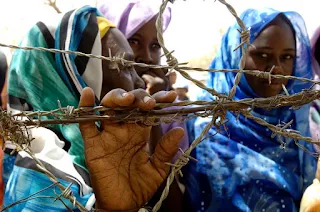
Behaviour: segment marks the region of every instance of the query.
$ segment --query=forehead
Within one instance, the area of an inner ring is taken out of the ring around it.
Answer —
[[[141,36],[156,36],[157,32],[156,25],[156,21],[158,16],[157,15],[155,16],[140,28],[135,34],[137,34]]]
[[[291,48],[295,49],[295,40],[293,30],[289,24],[285,22],[282,18],[277,18],[264,28],[253,42],[253,43],[256,47],[263,46],[279,47]]]
[[[107,48],[110,48],[111,51],[113,56],[120,56],[120,57],[124,56],[124,59],[131,60],[132,60],[133,56],[133,52],[127,40],[123,34],[117,29],[116,28],[110,32],[107,43]]]

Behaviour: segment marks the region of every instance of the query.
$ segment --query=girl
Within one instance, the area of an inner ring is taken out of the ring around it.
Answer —
[[[158,41],[157,36],[156,22],[159,12],[160,4],[155,1],[143,0],[136,0],[116,1],[104,0],[100,2],[99,10],[106,18],[116,25],[121,32],[125,35],[133,51],[135,62],[153,65],[159,65],[161,61],[161,48]],[[161,69],[154,69],[144,68],[137,66],[135,68],[138,74],[144,81],[146,85],[146,91],[151,95],[159,91],[169,90],[172,89],[169,80],[166,76],[167,70]],[[186,130],[186,124],[184,123],[173,122],[169,124],[162,123],[161,128],[157,127],[153,127],[153,132],[159,135],[163,134],[176,127],[181,127]],[[171,20],[171,8],[168,6],[165,10],[162,16],[163,30],[164,32],[168,27]],[[188,135],[186,132],[180,144],[180,148],[184,151],[188,148]],[[151,147],[153,150],[156,144],[152,143]],[[178,158],[180,154],[177,154],[174,160]]]

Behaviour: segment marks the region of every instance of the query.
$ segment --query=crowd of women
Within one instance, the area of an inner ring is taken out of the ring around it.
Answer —
[[[257,212],[270,211],[320,211],[320,175],[317,171],[317,158],[308,152],[316,153],[320,148],[310,143],[286,138],[286,149],[280,148],[280,143],[270,130],[241,115],[227,112],[225,126],[221,128],[211,127],[207,136],[191,154],[198,162],[191,161],[183,169],[183,177],[177,175],[163,204],[160,211],[247,211]],[[173,163],[211,121],[211,117],[199,118],[184,123],[176,122],[151,127],[137,124],[123,123],[114,124],[89,122],[75,124],[33,128],[29,131],[33,139],[30,148],[50,172],[54,174],[65,187],[69,187],[76,198],[87,210],[118,211],[137,211],[142,207],[153,207],[163,191],[170,168],[169,163]],[[49,52],[16,50],[6,74],[1,74],[0,79],[6,98],[2,99],[4,107],[12,113],[26,110],[45,111],[56,109],[58,99],[62,106],[91,107],[99,104],[108,107],[134,107],[145,111],[152,110],[156,104],[185,100],[177,97],[172,80],[167,77],[167,70],[134,67],[86,57]],[[52,21],[41,19],[26,34],[20,45],[75,51],[98,55],[123,57],[127,60],[153,65],[160,64],[161,51],[155,25],[159,10],[159,5],[147,0],[105,1],[96,8],[85,6],[68,12]],[[311,79],[320,79],[320,30],[316,31],[310,42],[303,18],[297,12],[284,12],[268,9],[248,9],[239,16],[251,32],[245,66],[245,70],[258,70],[283,75],[289,75]],[[10,207],[6,211],[57,211],[78,210],[74,204],[65,198],[55,199],[59,191],[45,174],[41,172],[32,158],[24,151],[12,153],[16,146],[8,140],[4,140],[1,154],[2,172],[0,193],[2,209],[45,188],[37,198],[32,198]],[[290,128],[298,131],[304,136],[311,136],[317,142],[320,128],[320,101],[316,100],[293,111],[289,106],[269,110],[254,108],[251,113],[271,124],[292,122]],[[234,100],[247,98],[270,97],[284,93],[283,84],[290,95],[306,89],[319,89],[310,83],[281,79],[269,81],[244,74],[237,87]],[[239,69],[242,53],[240,49],[233,51],[242,41],[236,23],[226,31],[221,41],[221,46],[209,67],[215,69]],[[208,73],[206,86],[226,95],[234,85],[235,73],[231,72]],[[163,30],[167,30],[173,11],[167,6],[162,18]],[[214,101],[215,97],[205,91],[198,94],[198,100]],[[1,68],[7,69],[6,63],[1,61]]]

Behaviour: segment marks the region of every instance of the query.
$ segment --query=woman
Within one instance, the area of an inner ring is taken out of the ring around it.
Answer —
[[[228,112],[225,119],[227,132],[223,128],[219,131],[214,127],[210,129],[208,137],[196,149],[194,153],[199,162],[197,164],[192,162],[188,168],[187,194],[193,211],[298,211],[301,198],[304,191],[312,182],[315,176],[316,166],[316,159],[299,148],[292,139],[285,139],[285,150],[281,148],[277,137],[273,138],[270,130],[243,116]],[[241,19],[250,30],[250,40],[254,47],[249,47],[245,70],[251,70],[270,71],[273,66],[273,74],[290,75],[307,78],[312,78],[310,46],[304,22],[301,16],[294,12],[279,12],[272,9],[256,10],[248,9],[241,15]],[[286,86],[289,93],[293,94],[311,87],[310,83],[304,83],[300,81],[274,80],[269,84],[268,80],[255,78],[251,75],[243,75],[235,94],[234,101],[246,98],[271,97],[283,93],[282,84]],[[276,125],[280,122],[294,121],[290,128],[300,131],[303,136],[310,136],[309,125],[306,118],[309,110],[309,105],[305,105],[298,110],[292,110],[288,107],[270,110],[254,109],[252,114],[263,119],[269,123]],[[210,67],[214,69],[238,69],[241,56],[240,50],[232,52],[241,42],[237,24],[229,28],[222,40],[221,48]],[[234,84],[235,73],[209,73],[208,87],[214,88],[220,93],[228,93]],[[204,127],[210,122],[210,118],[198,118],[195,124],[195,135],[199,136]],[[205,92],[197,98],[201,100],[211,101],[215,98]],[[312,152],[314,151],[313,145],[299,140],[300,145]]]
[[[136,0],[116,1],[104,0],[100,2],[99,10],[106,18],[116,25],[121,32],[125,35],[134,53],[134,58],[135,62],[153,65],[159,65],[161,62],[161,47],[159,44],[157,37],[156,21],[159,13],[160,4],[155,1],[143,0]],[[168,90],[172,89],[169,80],[166,76],[167,70],[159,69],[154,69],[144,68],[137,66],[135,68],[138,74],[144,81],[146,85],[146,91],[151,95],[159,91]],[[186,131],[186,124],[183,123],[174,122],[170,124],[161,124],[162,129],[153,128],[153,132],[160,134],[165,133],[176,127],[183,127]],[[171,20],[171,8],[167,7],[162,15],[163,27],[163,32],[167,29]],[[188,135],[186,132],[180,144],[180,148],[184,151],[188,148]],[[177,154],[174,160],[178,158],[180,154]],[[156,144],[152,144],[152,149]]]
[[[92,58],[82,57],[71,54],[63,54],[38,51],[30,51],[16,50],[10,65],[8,90],[10,111],[15,112],[26,110],[51,110],[58,107],[58,99],[62,107],[69,106],[78,106],[83,87],[90,86],[95,94],[89,101],[97,104],[101,101],[103,105],[110,107],[128,106],[148,110],[152,109],[156,102],[172,102],[176,97],[175,92],[159,92],[151,96],[143,90],[145,86],[143,81],[137,74],[133,67],[128,66],[122,67],[120,73],[113,63]],[[71,184],[71,189],[77,200],[88,209],[92,209],[97,199],[96,209],[107,209],[110,205],[105,205],[105,195],[96,187],[104,189],[110,185],[108,181],[99,183],[99,173],[93,171],[99,164],[91,162],[92,157],[98,157],[108,156],[108,152],[98,155],[105,150],[118,153],[121,158],[117,167],[127,167],[131,169],[120,176],[130,176],[131,172],[138,173],[139,177],[134,178],[138,190],[149,184],[137,178],[145,179],[146,170],[150,173],[155,173],[155,177],[147,177],[153,187],[153,191],[159,187],[169,171],[169,167],[162,164],[171,161],[178,148],[178,144],[183,134],[183,129],[173,129],[161,139],[154,153],[154,157],[150,158],[147,143],[151,134],[151,127],[145,127],[135,124],[130,124],[121,125],[117,124],[105,126],[103,122],[101,124],[102,132],[110,131],[105,137],[112,136],[112,141],[116,141],[113,146],[101,147],[97,150],[90,152],[90,147],[84,148],[83,141],[78,125],[57,125],[51,128],[35,128],[30,130],[30,135],[34,138],[30,147],[46,168],[54,174],[65,187]],[[100,15],[96,8],[86,7],[67,12],[57,20],[49,22],[39,21],[28,33],[22,42],[20,46],[32,46],[84,52],[99,55],[109,56],[110,49],[112,56],[124,56],[128,60],[133,60],[133,53],[125,37],[110,21]],[[53,184],[48,177],[41,173],[32,159],[23,150],[14,156],[7,154],[4,159],[4,180],[6,184],[4,206],[11,204]],[[49,187],[40,194],[49,198],[36,198],[16,205],[9,210],[16,211],[28,210],[33,211],[59,211],[66,210],[66,206],[72,210],[76,209],[74,205],[64,198],[60,201],[53,201],[59,191],[56,187]],[[150,199],[154,192],[146,191],[142,196],[129,203],[129,207],[139,207],[143,205],[142,200]],[[120,147],[123,136],[127,136],[126,142],[139,145],[138,149],[128,149]],[[117,174],[112,180],[118,193],[124,195],[117,186],[124,185],[122,178],[117,181]],[[8,154],[16,147],[8,142],[5,147]],[[141,166],[131,167],[137,159],[145,163]],[[121,210],[128,205],[116,204],[114,210]],[[107,173],[111,175],[112,169],[103,169],[102,174]],[[133,163],[126,164],[128,156]],[[85,126],[84,130],[93,129]],[[134,136],[129,132],[135,132]]]

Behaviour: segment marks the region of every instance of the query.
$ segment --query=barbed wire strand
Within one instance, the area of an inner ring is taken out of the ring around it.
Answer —
[[[246,27],[242,20],[239,18],[234,8],[224,0],[219,0],[219,2],[225,5],[229,11],[235,18],[237,22],[241,29],[242,30],[238,30],[240,34],[241,39],[241,43],[240,44],[235,50],[237,50],[238,47],[241,47],[242,57],[241,55],[240,64],[240,72],[238,72],[235,78],[234,84],[229,93],[228,98],[228,99],[232,99],[234,96],[236,92],[236,89],[239,83],[242,76],[242,72],[245,67],[245,63],[247,56],[247,51],[244,45],[246,43],[248,48],[250,45],[250,31],[246,29]]]
[[[212,73],[220,72],[227,73],[225,72],[243,73],[265,79],[280,79],[297,80],[305,82],[308,82],[316,84],[320,84],[320,81],[299,77],[288,75],[274,75],[269,72],[262,71],[256,70],[249,70],[223,69],[219,70],[215,69],[205,69],[197,67],[193,67],[181,66],[179,65],[185,65],[185,63],[179,63],[175,70],[180,73],[182,76],[191,81],[199,87],[209,91],[211,94],[212,92],[210,88],[205,87],[201,82],[192,78],[189,74],[185,75],[183,71],[211,72]],[[28,51],[41,51],[54,53],[67,54],[74,54],[74,55],[97,59],[110,61],[116,63],[120,63],[126,65],[137,66],[145,68],[154,69],[172,69],[174,66],[162,65],[150,65],[142,63],[138,63],[131,61],[126,60],[120,57],[109,57],[83,53],[82,52],[66,50],[62,50],[51,48],[36,47],[26,46],[22,47],[22,46],[3,44],[5,43],[0,43],[1,48],[2,47]],[[216,96],[222,96],[218,92]]]
[[[147,120],[150,125],[154,125],[151,120],[158,118],[172,117],[172,115],[176,118],[192,114],[206,113],[208,111],[213,111],[226,110],[235,112],[248,108],[258,108],[273,109],[281,107],[289,106],[295,109],[310,103],[314,100],[320,98],[320,91],[316,90],[307,90],[291,95],[277,95],[276,97],[260,98],[251,99],[251,98],[236,101],[226,100],[201,101],[179,102],[172,104],[161,103],[157,105],[158,109],[147,111],[142,111],[135,109],[118,108],[114,114],[114,109],[99,106],[92,108],[77,108],[69,107],[61,108],[49,111],[22,112],[11,116],[18,118],[14,121],[21,126],[44,126],[58,124],[64,124],[77,123],[89,121],[104,121],[107,123],[132,122]],[[39,119],[42,117],[46,117],[51,115],[54,119]],[[110,113],[110,115],[94,115],[92,114],[103,113]],[[162,109],[174,106],[179,108],[162,110]],[[19,120],[18,117],[28,117],[28,119],[23,120]],[[177,120],[176,119],[172,119],[171,123]],[[4,110],[2,113],[6,113]]]

